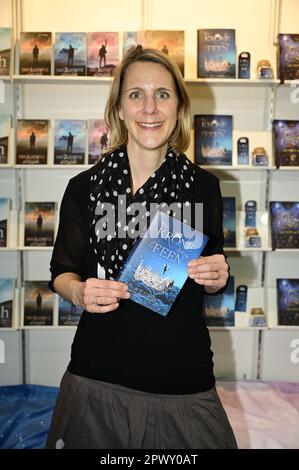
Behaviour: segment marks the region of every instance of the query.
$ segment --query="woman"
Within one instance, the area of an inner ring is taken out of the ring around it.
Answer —
[[[70,180],[62,202],[59,229],[51,263],[52,280],[49,286],[63,297],[84,308],[72,347],[71,360],[62,382],[47,443],[47,448],[236,448],[234,436],[216,391],[209,334],[201,315],[204,293],[213,294],[225,288],[228,280],[228,267],[223,254],[222,213],[222,201],[217,178],[191,163],[182,152],[188,147],[190,136],[189,101],[180,72],[164,53],[138,47],[128,53],[116,71],[106,109],[106,120],[112,134],[112,147],[95,166]],[[115,280],[135,241],[118,218],[120,204],[125,204],[127,215],[133,202],[138,202],[148,207],[153,202],[160,204],[177,202],[195,207],[195,202],[203,203],[203,232],[210,237],[202,258],[192,261],[188,270],[189,277],[166,318],[132,301],[126,285]],[[105,238],[99,235],[99,230],[105,228],[110,220],[100,219],[99,208],[105,203],[113,204],[115,211],[115,225]],[[121,238],[117,229],[123,229]]]

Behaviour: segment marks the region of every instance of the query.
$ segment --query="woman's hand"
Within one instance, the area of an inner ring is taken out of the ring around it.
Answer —
[[[227,281],[229,274],[228,269],[229,271],[228,265],[223,255],[217,254],[211,256],[201,257],[193,260],[188,263],[188,271],[189,277],[199,284],[204,286],[205,291],[208,293],[213,293],[219,290],[224,287]]]
[[[119,305],[119,299],[127,299],[131,296],[128,291],[128,287],[125,283],[116,281],[93,278],[89,278],[84,282],[73,281],[73,303],[79,304],[86,310],[91,313],[106,313],[115,310]]]

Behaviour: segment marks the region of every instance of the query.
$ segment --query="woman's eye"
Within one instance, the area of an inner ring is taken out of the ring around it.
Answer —
[[[133,91],[135,92],[130,93],[129,97],[136,100],[139,99],[143,98],[142,97],[142,93],[138,91]]]
[[[169,98],[169,93],[165,91],[160,91],[157,93],[157,97],[160,99],[165,99]]]

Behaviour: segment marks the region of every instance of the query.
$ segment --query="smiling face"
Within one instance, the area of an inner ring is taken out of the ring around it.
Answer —
[[[163,66],[157,63],[141,61],[131,64],[127,69],[123,84],[119,110],[119,118],[123,120],[128,132],[128,146],[132,147],[136,150],[153,150],[166,148],[168,140],[176,125],[178,114],[178,99],[173,78],[169,71]]]

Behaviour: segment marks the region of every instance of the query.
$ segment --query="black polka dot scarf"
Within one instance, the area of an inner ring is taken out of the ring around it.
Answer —
[[[151,202],[158,204],[157,208],[161,210],[173,203],[177,203],[178,207],[183,204],[191,204],[194,196],[195,168],[184,154],[178,154],[169,147],[164,161],[156,171],[134,195],[132,194],[130,169],[126,146],[122,146],[110,153],[105,154],[102,158],[94,167],[94,171],[90,179],[90,189],[88,209],[90,222],[89,226],[90,232],[90,242],[98,264],[98,277],[114,280],[128,256],[136,240],[133,236],[135,219],[136,215],[129,205],[138,202],[147,209],[142,212],[146,228],[150,219]],[[116,222],[111,225],[111,220],[104,209],[106,202],[113,206]],[[120,216],[120,211],[126,214],[126,223]],[[102,236],[104,230],[107,236]],[[99,231],[101,227],[101,236]]]

